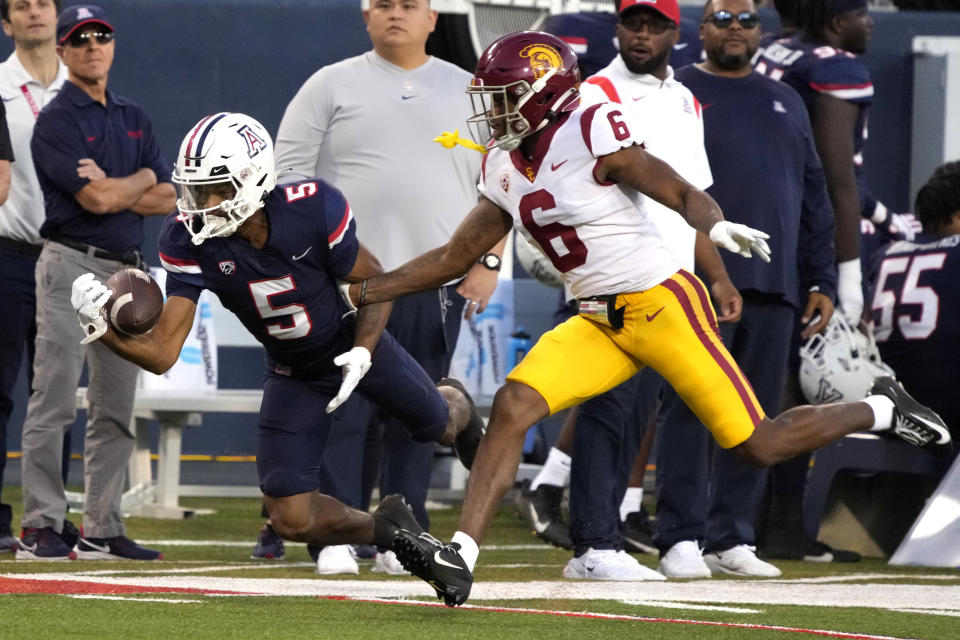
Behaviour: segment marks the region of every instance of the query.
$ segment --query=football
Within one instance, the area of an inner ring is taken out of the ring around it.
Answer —
[[[113,274],[105,284],[113,293],[104,306],[104,314],[108,323],[114,330],[127,335],[140,335],[152,329],[162,313],[164,300],[160,287],[150,275],[136,268],[126,268]]]
[[[521,265],[530,276],[542,283],[553,288],[563,288],[563,280],[561,274],[540,249],[529,242],[521,233],[517,232],[515,236],[515,253]]]

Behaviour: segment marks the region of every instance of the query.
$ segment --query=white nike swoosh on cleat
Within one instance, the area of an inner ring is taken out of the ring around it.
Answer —
[[[538,533],[544,533],[553,521],[549,520],[544,521],[540,519],[534,508],[530,505],[529,509],[530,519],[534,529]]]
[[[445,560],[441,557],[441,551],[437,550],[434,554],[433,558],[436,563],[445,566],[459,570],[462,570],[462,568]]]
[[[109,544],[103,546],[97,545],[93,543],[86,539],[83,539],[83,543],[87,546],[91,547],[93,550],[102,552],[108,554],[112,553],[111,552]]]

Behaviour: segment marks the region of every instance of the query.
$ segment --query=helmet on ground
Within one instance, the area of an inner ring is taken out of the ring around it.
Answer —
[[[490,144],[508,151],[516,148],[524,137],[545,127],[553,116],[576,106],[578,96],[577,87],[580,80],[576,53],[564,42],[551,34],[534,31],[524,31],[503,36],[491,44],[480,57],[475,74],[467,90],[473,102],[474,115],[468,119],[468,125],[476,142],[486,145]],[[504,132],[493,138],[498,124]]]
[[[799,376],[801,389],[807,400],[813,404],[860,401],[864,399],[876,378],[895,375],[893,370],[882,361],[870,327],[865,325],[862,330],[851,327],[840,312],[835,312],[823,333],[812,336],[800,349],[801,362]]]
[[[261,207],[276,184],[276,175],[272,140],[264,127],[256,120],[244,114],[224,112],[205,116],[184,136],[174,168],[172,180],[178,187],[179,195],[177,206],[180,212],[179,218],[185,225],[194,243],[198,245],[208,238],[228,236]]]

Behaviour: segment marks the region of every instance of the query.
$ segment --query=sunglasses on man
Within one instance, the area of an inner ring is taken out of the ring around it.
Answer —
[[[759,23],[759,14],[748,12],[733,13],[726,11],[717,11],[706,18],[705,22],[708,21],[718,28],[723,29],[730,27],[735,19],[743,29],[752,29],[757,27]]]
[[[93,39],[100,45],[104,45],[110,42],[114,39],[114,32],[83,32],[81,33],[75,32],[68,38],[67,43],[69,46],[77,48],[84,47]]]
[[[644,15],[640,12],[634,12],[621,20],[621,25],[629,31],[640,33],[645,26],[649,33],[655,35],[659,35],[664,33],[669,29],[675,29],[677,24],[666,18]]]

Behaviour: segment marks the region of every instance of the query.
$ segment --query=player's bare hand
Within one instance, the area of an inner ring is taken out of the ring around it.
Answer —
[[[342,368],[343,379],[337,394],[328,404],[326,408],[326,413],[331,413],[348,399],[352,392],[371,366],[371,354],[365,347],[355,346],[349,351],[341,354],[334,358],[333,363]]]
[[[77,173],[78,177],[88,179],[92,181],[105,179],[107,177],[105,173],[92,158],[83,158],[78,161]]]
[[[722,220],[714,225],[710,230],[709,237],[713,243],[723,248],[747,258],[752,257],[752,252],[757,254],[763,261],[770,262],[771,251],[766,241],[770,236],[763,232],[741,224],[731,222],[726,220]]]
[[[455,291],[468,301],[464,309],[464,317],[468,319],[484,311],[497,286],[498,272],[478,264],[472,267],[463,281]]]
[[[823,331],[827,325],[835,310],[832,300],[827,296],[819,292],[811,292],[805,309],[801,318],[801,322],[804,328],[801,334],[801,339],[806,340],[812,336]]]
[[[715,302],[716,309],[718,313],[718,322],[738,322],[741,316],[743,303],[742,297],[729,279],[725,278],[717,281],[711,284],[711,294]]]

